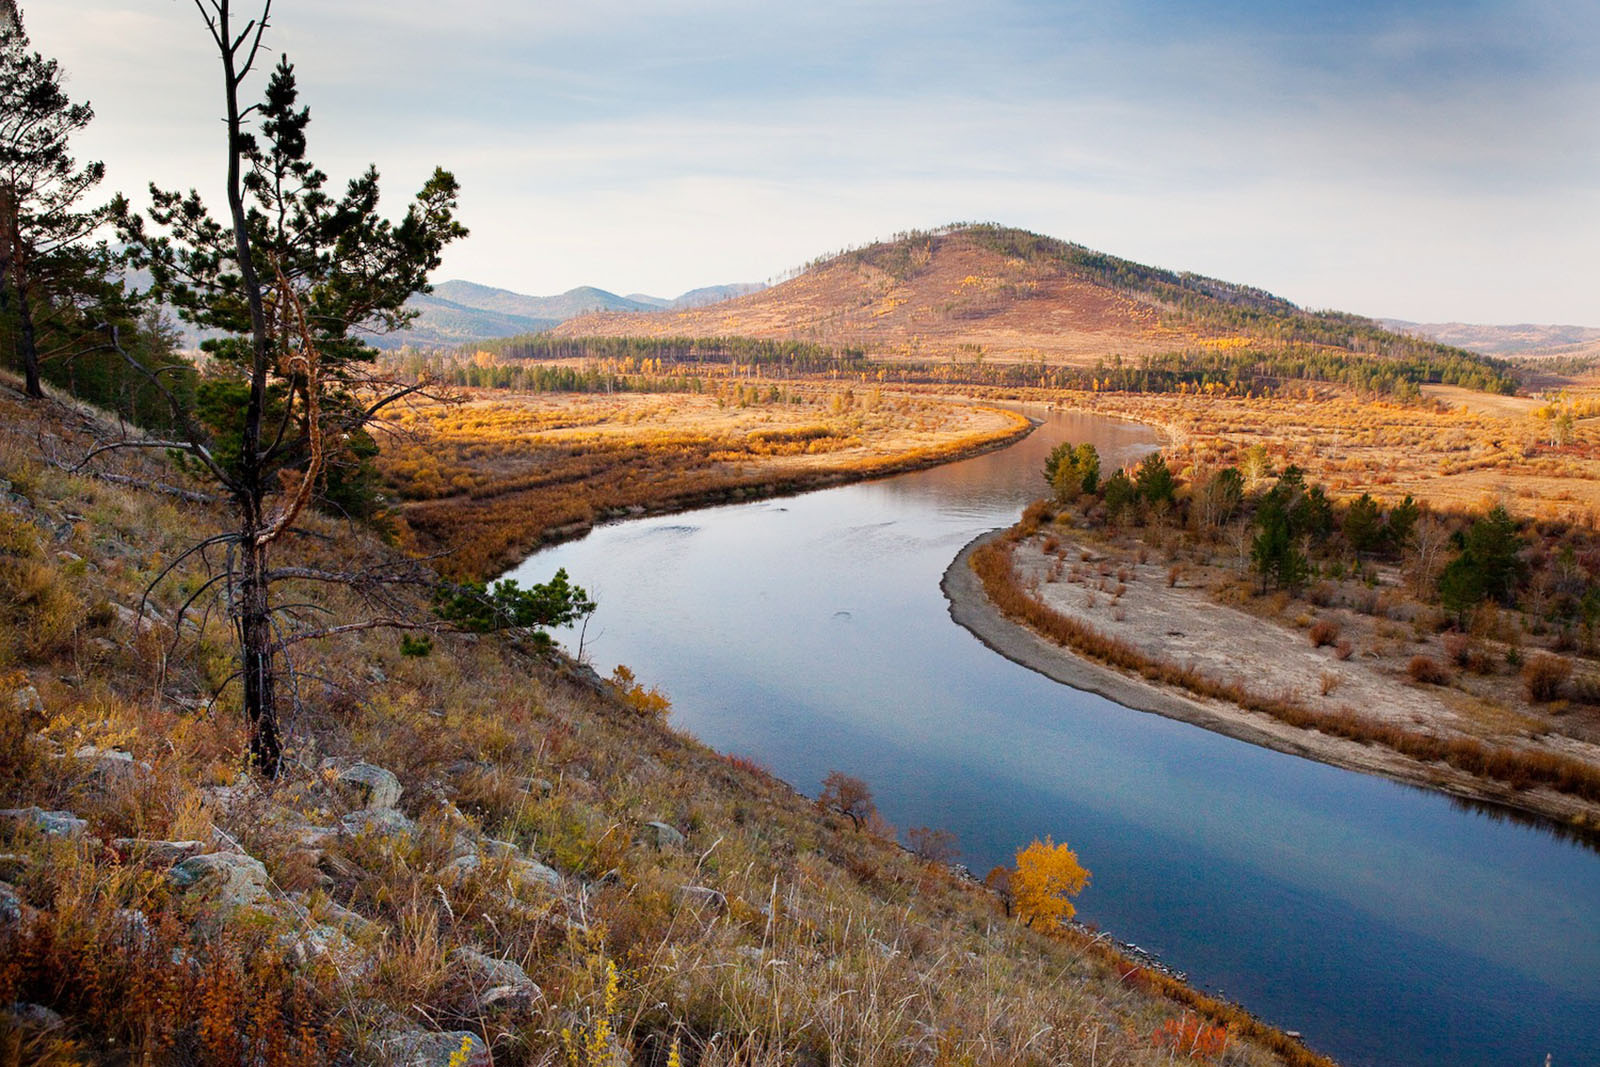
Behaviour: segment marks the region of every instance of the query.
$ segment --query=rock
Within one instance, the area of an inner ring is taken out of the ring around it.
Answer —
[[[8,1006],[0,1013],[7,1017],[16,1028],[38,1032],[48,1032],[61,1028],[64,1024],[62,1017],[52,1009],[35,1003],[18,1001]]]
[[[463,995],[463,1008],[470,1014],[477,1015],[495,1013],[527,1013],[542,995],[538,986],[530,979],[521,966],[512,961],[489,956],[475,949],[463,947],[453,950],[449,955],[450,962],[458,968],[457,983]]]
[[[83,745],[73,753],[73,759],[88,764],[92,778],[102,786],[136,779],[151,773],[151,764],[135,760],[131,753],[121,750],[99,748],[93,745]]]
[[[267,896],[268,875],[264,866],[257,860],[245,854],[224,852],[194,856],[175,866],[168,875],[170,881],[181,890],[206,894],[223,907],[232,908],[248,904]]]
[[[46,836],[61,837],[75,837],[83,833],[87,827],[87,822],[77,817],[70,811],[46,811],[34,806],[27,808],[0,810],[0,818],[30,823]]]
[[[403,836],[414,832],[415,823],[399,811],[388,809],[363,809],[349,813],[341,818],[340,825],[343,832],[352,836],[366,834],[381,836]]]
[[[416,1029],[404,1031],[394,1031],[379,1037],[377,1043],[382,1062],[392,1067],[491,1067],[492,1061],[488,1046],[480,1036],[468,1031],[428,1031]]]
[[[241,775],[232,785],[207,787],[199,790],[202,806],[215,817],[225,817],[257,800],[260,796],[260,791],[254,780],[246,775]]]
[[[120,625],[140,635],[157,632],[167,627],[149,612],[141,613],[123,605],[112,602],[111,607]]]
[[[24,715],[43,716],[44,708],[40,695],[32,685],[24,685],[14,689],[10,695],[10,702],[13,711]]]
[[[206,846],[202,841],[172,841],[131,838],[116,838],[111,843],[116,850],[132,859],[141,860],[154,866],[171,867],[203,852]]]
[[[114,914],[115,935],[118,942],[129,947],[141,948],[148,944],[152,934],[152,928],[149,920],[145,913],[137,909],[123,908],[117,910]]]
[[[545,864],[529,859],[518,859],[511,862],[510,871],[512,883],[519,888],[541,888],[553,890],[560,888],[561,878],[560,873]]]
[[[352,937],[365,937],[377,929],[377,924],[355,912],[345,908],[330,900],[322,905],[321,909],[328,922],[338,927],[346,934]]]
[[[402,787],[396,776],[386,769],[363,762],[354,765],[339,774],[336,780],[342,790],[354,796],[361,807],[372,810],[392,809],[396,806],[402,793]]]
[[[681,847],[687,842],[683,834],[673,827],[666,823],[658,821],[646,823],[642,835],[642,840],[659,848],[676,848]]]
[[[726,913],[728,906],[727,897],[721,892],[709,887],[690,885],[679,886],[677,895],[682,903],[697,910],[708,909],[718,914]]]
[[[21,923],[28,912],[28,907],[22,900],[15,887],[5,882],[0,882],[0,929],[4,929]]]
[[[279,944],[296,965],[304,966],[315,961],[326,959],[342,973],[361,975],[370,970],[373,964],[372,958],[352,942],[343,931],[332,925],[324,923],[313,926],[309,929],[283,935],[279,939]]]

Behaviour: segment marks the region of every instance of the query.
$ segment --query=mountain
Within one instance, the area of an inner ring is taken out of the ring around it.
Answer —
[[[1386,330],[1371,320],[1335,312],[1308,311],[1258,288],[1139,264],[1062,240],[986,223],[912,233],[820,259],[789,281],[707,306],[643,312],[601,312],[570,319],[552,331],[559,336],[731,337],[796,340],[863,349],[873,358],[974,359],[1088,365],[1117,356],[1136,357],[1186,351],[1303,347],[1413,358],[1450,355],[1443,346]]]
[[[1600,328],[1569,325],[1531,324],[1504,325],[1452,323],[1416,323],[1403,320],[1379,319],[1385,327],[1404,333],[1427,338],[1489,356],[1600,356]]]
[[[543,332],[572,317],[597,312],[631,313],[695,306],[758,289],[760,285],[740,284],[715,286],[692,290],[672,300],[639,294],[624,297],[592,286],[578,287],[556,296],[531,296],[463,280],[438,282],[431,294],[414,296],[407,305],[420,313],[410,329],[370,339],[377,347],[394,349],[406,344],[421,346],[449,346],[517,334]]]

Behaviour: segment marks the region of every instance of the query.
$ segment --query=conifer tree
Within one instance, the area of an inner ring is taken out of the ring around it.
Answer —
[[[97,293],[111,265],[103,251],[96,256],[84,247],[108,216],[105,207],[83,208],[82,201],[103,178],[104,164],[95,162],[79,167],[69,152],[69,138],[88,125],[95,115],[89,103],[74,103],[62,88],[63,74],[57,62],[32,50],[15,5],[0,6],[0,317],[14,318],[14,359],[23,369],[27,396],[43,397],[41,377],[41,329],[46,319],[70,311],[76,298]]]

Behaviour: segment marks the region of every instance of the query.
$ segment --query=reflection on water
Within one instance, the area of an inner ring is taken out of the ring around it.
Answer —
[[[1041,492],[1043,456],[1060,440],[1094,441],[1111,469],[1153,447],[1149,430],[1088,415],[1049,414],[1036,434],[1003,451],[919,473],[799,496],[613,525],[532,558],[513,574],[540,581],[561,565],[600,600],[585,646],[603,674],[620,661],[673,698],[673,721],[721,750],[753,756],[810,793],[833,768],[869,781],[886,816],[899,826],[932,825],[957,832],[968,865],[981,872],[1036,836],[1071,842],[1095,877],[1079,901],[1080,916],[1160,954],[1169,962],[1350,1064],[1473,1064],[1594,1062],[1591,1045],[1600,1015],[1600,856],[1540,831],[1464,809],[1447,798],[1239,743],[1053,683],[993,653],[950,620],[938,580],[955,553],[978,532],[1013,522],[1022,505]]]

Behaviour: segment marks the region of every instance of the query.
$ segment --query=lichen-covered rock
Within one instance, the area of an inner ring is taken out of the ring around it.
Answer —
[[[48,1007],[34,1003],[18,1001],[9,1005],[1,1011],[16,1028],[42,1033],[60,1029],[64,1024],[62,1016]]]
[[[461,947],[452,951],[448,958],[456,970],[454,977],[461,1001],[461,1006],[468,1014],[479,1015],[529,1012],[543,993],[518,964],[513,961],[489,956],[476,949]]]
[[[376,1041],[382,1062],[393,1067],[491,1067],[492,1061],[488,1046],[481,1037],[469,1031],[429,1031],[415,1029],[393,1032],[380,1036]]]
[[[415,823],[399,811],[389,808],[385,809],[363,809],[348,813],[340,819],[340,826],[344,833],[354,836],[364,834],[389,837],[408,835],[414,831]]]
[[[222,852],[195,856],[181,862],[168,873],[169,880],[183,892],[207,896],[212,902],[227,908],[241,907],[267,896],[268,876],[265,868],[257,859],[241,853]]]
[[[28,910],[15,887],[5,882],[0,882],[0,931],[21,924]]]
[[[46,811],[36,806],[25,808],[0,810],[0,819],[29,823],[47,836],[64,837],[75,837],[83,833],[87,827],[87,822],[69,811]]]
[[[362,808],[373,810],[392,809],[397,805],[403,790],[398,778],[389,770],[361,761],[339,774],[336,781],[341,790],[352,796]]]
[[[561,880],[560,873],[545,864],[529,859],[513,860],[510,866],[511,879],[520,888],[544,888],[553,890],[560,888]]]
[[[279,942],[291,961],[302,966],[317,960],[328,960],[342,973],[361,975],[369,971],[373,965],[372,957],[356,945],[343,931],[332,925],[324,923],[280,937]]]
[[[115,849],[130,859],[161,867],[171,867],[203,852],[206,846],[203,841],[174,841],[132,838],[116,838],[111,843]]]
[[[675,848],[682,847],[686,842],[684,835],[675,828],[664,822],[655,821],[645,824],[641,836],[643,841],[658,848]]]
[[[12,690],[9,699],[12,710],[25,716],[42,716],[44,712],[42,700],[36,689],[31,685],[23,685]]]

